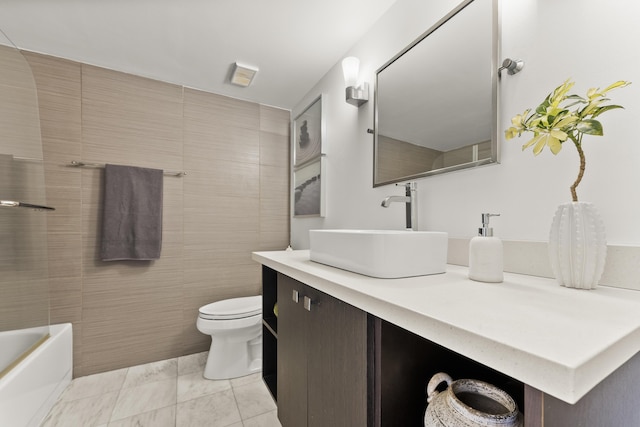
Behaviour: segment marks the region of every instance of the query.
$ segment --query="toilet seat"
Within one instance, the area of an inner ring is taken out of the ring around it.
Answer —
[[[199,317],[203,319],[212,320],[223,320],[240,319],[260,315],[262,311],[262,298],[259,294],[258,296],[236,298],[219,301],[203,306],[199,308]]]

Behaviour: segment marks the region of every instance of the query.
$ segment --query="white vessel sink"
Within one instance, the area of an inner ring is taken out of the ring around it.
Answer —
[[[446,269],[447,255],[448,234],[444,232],[439,232],[400,230],[310,230],[310,259],[316,262],[377,278],[399,278],[444,273]]]

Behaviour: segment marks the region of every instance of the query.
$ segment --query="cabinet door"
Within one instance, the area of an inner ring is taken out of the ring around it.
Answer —
[[[307,341],[308,427],[367,427],[367,315],[363,311],[312,288],[308,288],[305,294],[311,298],[310,312],[304,311],[309,315]]]
[[[305,427],[307,423],[307,338],[306,327],[309,312],[303,309],[304,285],[282,274],[278,274],[278,317],[277,366],[277,395],[278,417],[283,427]],[[294,302],[292,298],[294,290],[299,293],[299,303]]]

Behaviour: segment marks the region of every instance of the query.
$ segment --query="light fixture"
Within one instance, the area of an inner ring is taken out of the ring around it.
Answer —
[[[368,83],[364,82],[358,85],[359,59],[355,57],[348,57],[343,59],[342,64],[343,71],[346,88],[346,102],[359,107],[368,101],[369,91]]]
[[[501,67],[498,69],[498,73],[501,77],[501,71],[506,69],[509,75],[513,75],[521,71],[524,67],[524,61],[519,59],[515,60],[509,59],[511,58],[506,58],[503,62]]]
[[[233,65],[233,69],[230,80],[231,83],[242,87],[248,87],[252,81],[259,69],[257,67],[241,64],[236,61]]]

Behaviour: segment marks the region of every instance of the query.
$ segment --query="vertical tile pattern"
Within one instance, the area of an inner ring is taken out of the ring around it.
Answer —
[[[0,45],[0,63],[2,67],[2,76],[0,83],[0,125],[3,139],[2,144],[3,154],[10,154],[14,156],[35,159],[42,159],[42,148],[40,142],[40,130],[37,124],[38,110],[37,97],[34,88],[34,81],[28,70],[28,64],[18,50],[8,46]]]
[[[171,177],[164,178],[163,205],[163,246],[161,259],[153,262],[103,262],[99,260],[98,251],[100,238],[103,177],[103,171],[99,169],[82,170],[83,260],[84,289],[83,314],[83,354],[88,372],[98,372],[116,367],[123,367],[174,356],[180,354],[180,332],[182,285],[182,179]],[[114,163],[173,170],[182,170],[182,87],[83,65],[82,87],[83,125],[83,160],[104,163]]]
[[[290,111],[283,110],[95,67],[27,52],[36,80],[40,105],[48,198],[57,209],[48,224],[49,275],[52,322],[74,322],[74,375],[81,376],[175,357],[209,349],[210,339],[195,328],[198,307],[217,300],[261,293],[260,268],[251,258],[251,251],[286,247],[289,241],[289,139]],[[100,163],[111,163],[187,171],[185,178],[165,177],[163,208],[163,246],[161,259],[151,262],[103,262],[99,260],[103,174],[103,169],[78,169],[67,166],[71,160]]]
[[[82,210],[83,328],[82,339],[84,366],[88,372],[97,372],[178,356],[180,352],[180,325],[182,314],[179,302],[182,296],[182,192],[183,178],[165,177],[163,195],[163,245],[161,258],[156,261],[101,262],[99,255],[104,170],[100,169],[84,169],[82,173]],[[89,162],[111,163],[172,170],[182,170],[182,87],[91,66],[82,65],[82,160]]]
[[[290,164],[290,111],[260,105],[260,250],[274,250],[286,248],[289,244],[290,216],[289,212]]]
[[[259,248],[259,203],[260,181],[259,159],[260,153],[259,108],[257,104],[185,88],[184,101],[184,152],[185,166],[190,172],[190,179],[185,182],[184,198],[185,220],[184,244],[185,258],[185,297],[183,301],[185,349],[186,353],[207,350],[211,339],[198,332],[195,327],[195,321],[199,307],[205,302],[212,302],[228,298],[258,294],[260,290],[259,267],[251,260],[250,252]]]
[[[46,234],[46,213],[26,209],[2,208],[0,217],[0,331],[40,327],[38,331],[33,331],[21,347],[8,349],[12,359],[19,356],[47,333],[45,326],[49,318]],[[0,199],[40,204],[46,204],[44,185],[44,170],[42,162],[42,145],[38,123],[39,115],[35,82],[29,70],[29,66],[23,55],[16,48],[0,45]],[[1,364],[0,370],[7,367]]]
[[[37,88],[44,159],[45,179],[47,202],[57,210],[47,214],[47,233],[49,272],[50,319],[51,324],[70,322],[74,323],[74,362],[76,375],[82,375],[82,353],[80,349],[82,330],[82,311],[81,226],[81,171],[66,166],[70,159],[81,159],[81,67],[78,63],[28,52],[24,52],[35,79]]]
[[[376,165],[377,181],[380,182],[395,180],[399,177],[408,176],[425,172],[426,171],[442,167],[442,160],[443,152],[381,135],[379,135],[377,148],[378,152],[376,159],[377,163]]]

